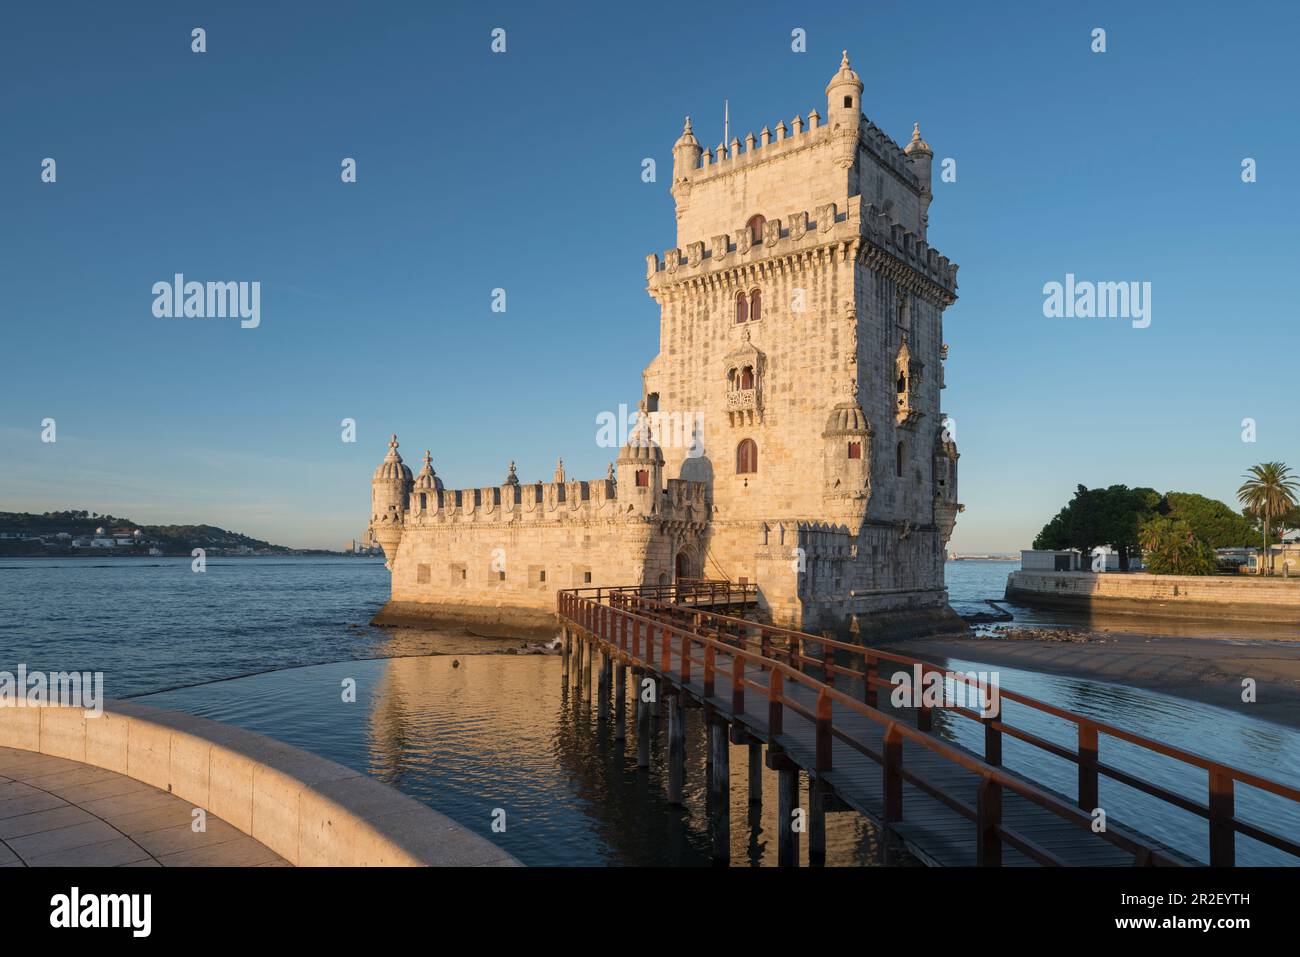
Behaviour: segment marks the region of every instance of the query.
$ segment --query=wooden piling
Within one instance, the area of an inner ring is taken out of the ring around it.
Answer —
[[[626,740],[626,701],[627,697],[626,680],[626,667],[623,662],[617,660],[614,664],[615,671],[614,694],[614,718],[615,722],[614,739],[618,741]]]
[[[778,867],[797,867],[799,862],[799,834],[794,828],[794,815],[798,808],[799,788],[799,771],[797,765],[787,760],[780,763],[778,773]]]
[[[751,808],[761,808],[762,802],[762,774],[763,766],[762,743],[755,739],[751,739],[748,745],[748,798]]]
[[[637,768],[648,768],[650,763],[651,712],[647,704],[641,704],[637,713]],[[640,701],[640,690],[638,682],[637,700]]]
[[[723,722],[713,719],[709,724],[709,751],[711,759],[709,779],[710,807],[710,830],[712,838],[712,859],[715,864],[728,864],[730,859],[730,787],[728,726]]]
[[[597,679],[597,720],[603,723],[609,717],[610,691],[609,673],[610,669],[610,656],[603,648],[600,653],[601,661]]]
[[[686,715],[684,695],[677,692],[669,695],[668,706],[669,740],[668,753],[668,803],[679,806],[683,804],[683,795],[685,764],[685,721]]]
[[[808,789],[809,805],[808,814],[809,854],[809,866],[823,866],[826,858],[826,785],[810,774]]]
[[[570,659],[572,647],[572,637],[569,629],[566,627],[562,629],[562,677],[563,687],[567,689],[569,684],[570,664]]]

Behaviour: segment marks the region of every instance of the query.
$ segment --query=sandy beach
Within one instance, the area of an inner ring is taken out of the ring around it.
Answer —
[[[949,656],[983,664],[1107,681],[1160,692],[1221,707],[1246,715],[1300,729],[1300,640],[1258,642],[1106,633],[1098,641],[1076,642],[967,638],[917,639],[881,647],[944,664]],[[1256,702],[1242,702],[1242,680],[1251,677],[1256,683]]]

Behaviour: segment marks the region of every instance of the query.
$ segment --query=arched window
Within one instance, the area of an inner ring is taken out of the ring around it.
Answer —
[[[853,105],[853,100],[851,95],[846,95],[844,98],[844,102],[843,104],[845,108],[851,108]]]
[[[427,508],[427,493],[422,492],[419,496],[420,506],[420,511],[425,511]]]
[[[736,456],[736,468],[737,474],[752,474],[757,472],[757,460],[758,456],[756,443],[751,439],[744,439],[738,444]]]
[[[900,370],[897,382],[896,392],[901,395],[906,393],[907,389],[907,383],[906,374],[904,371]]]
[[[754,371],[752,366],[745,366],[741,372],[740,379],[740,390],[747,390],[753,389],[755,380],[754,375]]]
[[[761,317],[761,290],[755,289],[750,292],[749,301],[749,318],[751,322],[759,321]]]
[[[755,215],[747,222],[747,227],[750,231],[752,244],[756,246],[761,245],[763,241],[763,232],[765,224],[765,218],[760,215]]]
[[[900,441],[897,445],[896,452],[896,473],[897,477],[903,477],[904,471],[904,466],[905,450],[904,443]]]
[[[748,318],[748,306],[745,294],[743,292],[737,294],[736,303],[736,324],[745,323]]]

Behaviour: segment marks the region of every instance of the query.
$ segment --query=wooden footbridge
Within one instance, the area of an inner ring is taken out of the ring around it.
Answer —
[[[1098,780],[1104,776],[1206,820],[1209,864],[1234,866],[1237,833],[1294,855],[1300,864],[1300,843],[1237,815],[1234,794],[1240,784],[1300,803],[1300,790],[1001,688],[997,696],[1073,724],[1078,745],[1067,748],[1007,722],[1002,715],[931,699],[900,711],[888,703],[895,686],[880,670],[908,671],[925,681],[976,682],[919,659],[764,624],[743,617],[757,605],[754,585],[690,580],[676,585],[572,589],[557,594],[565,677],[590,696],[593,657],[599,655],[598,717],[613,721],[615,739],[626,738],[627,672],[633,673],[638,767],[649,767],[651,718],[664,705],[668,715],[668,800],[681,805],[685,770],[685,707],[702,706],[707,717],[710,826],[714,860],[725,863],[730,856],[729,743],[748,744],[750,805],[760,802],[763,766],[778,772],[778,863],[789,867],[799,862],[799,829],[793,826],[801,772],[808,775],[810,807],[805,810],[810,862],[825,860],[825,813],[849,808],[865,816],[920,860],[933,865],[1179,866],[1200,863],[1108,815],[1098,831]],[[1205,771],[1208,785],[1204,802],[1160,786],[1104,757],[1099,743],[1110,737]],[[1067,796],[1001,766],[1004,735],[1077,765],[1077,794]],[[983,755],[933,734],[936,709],[983,726]],[[640,688],[653,681],[654,705],[643,704]]]

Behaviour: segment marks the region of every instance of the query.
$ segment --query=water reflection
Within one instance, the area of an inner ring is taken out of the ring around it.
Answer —
[[[485,835],[529,864],[661,866],[709,864],[706,734],[700,709],[687,709],[684,807],[673,807],[666,802],[666,707],[651,725],[651,768],[636,768],[636,730],[630,706],[626,741],[615,741],[612,724],[597,722],[594,702],[581,700],[562,685],[560,660],[556,657],[491,655],[406,658],[315,666],[248,677],[140,698],[147,704],[181,709],[262,732],[371,774]],[[732,864],[770,867],[776,863],[776,774],[764,769],[762,814],[752,815],[747,792],[748,746],[730,746]],[[827,865],[877,865],[887,860],[874,826],[852,811],[827,814]],[[357,704],[341,702],[341,681],[356,679]],[[498,808],[506,811],[506,833],[491,833],[492,814]],[[807,836],[800,845],[801,861],[807,864]],[[800,806],[808,807],[805,781]]]

